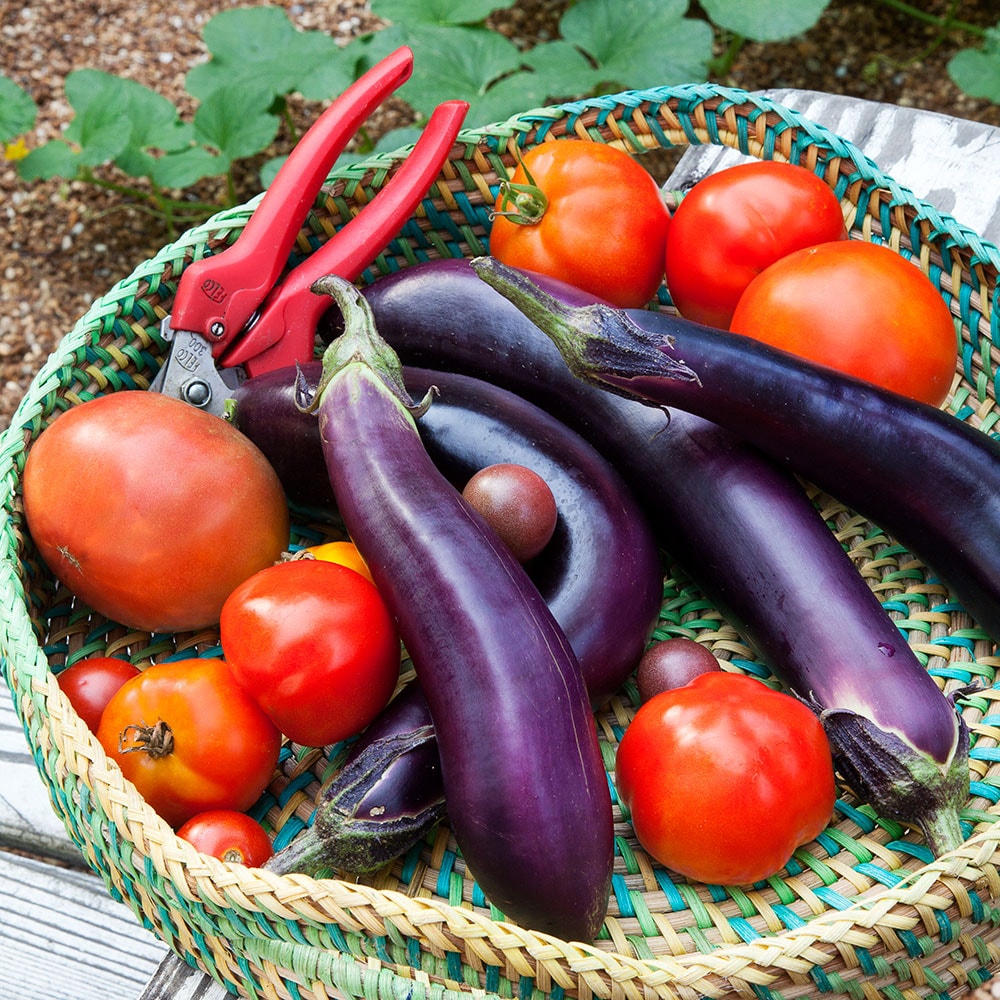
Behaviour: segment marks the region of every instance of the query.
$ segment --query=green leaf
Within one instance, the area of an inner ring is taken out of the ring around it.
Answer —
[[[60,140],[53,140],[29,152],[27,156],[17,163],[18,175],[25,181],[40,180],[47,180],[55,177],[72,178],[77,176],[80,166],[80,156],[66,143]]]
[[[702,0],[701,6],[711,21],[715,24],[745,38],[763,42],[786,39],[802,33],[816,25],[823,13],[829,5],[830,0],[755,0],[751,3],[741,0]]]
[[[371,9],[374,15],[389,22],[413,27],[481,24],[494,10],[512,8],[514,0],[372,0]]]
[[[98,70],[80,70],[71,73],[66,77],[65,90],[75,114],[64,132],[65,140],[79,147],[79,162],[88,167],[113,161],[130,142],[132,127],[128,112],[128,98],[124,80]]]
[[[228,161],[223,169],[228,169],[228,163],[234,160],[255,155],[273,143],[280,123],[279,118],[266,110],[271,95],[268,87],[243,87],[239,88],[215,90],[203,101],[195,113],[194,124],[196,138],[199,142],[216,150]]]
[[[971,97],[984,98],[1000,104],[1000,23],[995,28],[989,29],[982,49],[967,48],[959,51],[949,60],[947,68],[950,77],[961,90]]]
[[[225,174],[229,166],[229,159],[202,146],[193,146],[184,150],[170,153],[154,160],[149,176],[158,187],[169,189],[184,189],[204,178]]]
[[[560,33],[563,39],[584,52],[595,64],[590,88],[577,96],[597,90],[608,92],[626,89],[641,89],[691,82],[704,82],[707,78],[707,65],[712,56],[713,31],[705,21],[683,17],[688,5],[686,0],[636,0],[629,5],[628,17],[621,17],[621,6],[613,0],[580,0],[568,9],[560,21]],[[545,64],[547,46],[539,46],[531,52],[533,65],[550,74],[552,69]]]
[[[211,54],[209,61],[194,67],[187,74],[185,84],[188,91],[203,101],[220,89],[232,91],[248,85],[268,89],[274,98],[299,90],[307,99],[320,99],[332,96],[344,88],[343,79],[353,79],[353,61],[331,36],[319,31],[303,31],[297,28],[282,8],[265,6],[233,9],[219,13],[206,24],[202,38]]]
[[[37,118],[38,108],[29,94],[6,76],[0,73],[0,142],[15,138],[33,127]]]
[[[502,78],[521,69],[523,62],[521,54],[512,42],[498,33],[483,29],[460,27],[441,28],[421,27],[406,30],[405,41],[413,48],[415,64],[421,68],[397,93],[418,112],[426,116],[441,102],[450,99],[463,99],[471,105],[466,119],[470,125],[483,124],[497,120],[498,103],[489,90]]]

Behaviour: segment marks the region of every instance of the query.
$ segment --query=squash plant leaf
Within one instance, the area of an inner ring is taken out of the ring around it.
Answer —
[[[267,148],[275,140],[280,122],[279,117],[268,112],[272,95],[269,87],[264,85],[257,87],[241,86],[215,90],[206,97],[196,111],[194,119],[195,134],[198,142],[218,152],[224,160],[221,170],[225,171],[233,160],[252,156]]]
[[[204,178],[223,174],[228,170],[229,162],[223,155],[204,146],[192,146],[183,150],[166,154],[154,160],[149,177],[160,188],[182,190]]]
[[[816,25],[831,0],[754,0],[753,4],[742,0],[703,0],[702,7],[713,23],[744,38],[765,42],[786,39],[802,33]]]
[[[984,44],[981,49],[966,48],[959,51],[950,59],[947,66],[948,74],[959,88],[971,97],[984,98],[1000,104],[1000,23],[993,28],[987,30]]]
[[[433,28],[435,27],[408,27],[403,33],[403,39],[414,51],[415,64],[421,68],[397,93],[419,114],[427,117],[440,102],[451,99],[461,99],[469,102],[470,108],[467,117],[468,125],[485,124],[509,116],[518,106],[510,107],[509,96],[500,91],[499,97],[493,89],[501,79],[519,71],[523,66],[522,54],[511,41],[496,32],[466,27]]]
[[[18,136],[32,129],[37,119],[38,109],[31,96],[4,74],[0,73],[0,143]]]
[[[567,9],[560,22],[560,34],[563,40],[585,53],[593,65],[589,86],[579,91],[578,95],[703,81],[707,79],[707,65],[712,56],[713,32],[707,21],[684,17],[688,0],[637,0],[629,5],[628,17],[622,17],[620,5],[611,0],[580,0]],[[532,61],[540,72],[552,72],[545,63],[547,44],[532,49]]]
[[[515,0],[371,0],[371,10],[374,15],[389,22],[416,27],[423,25],[437,26],[481,24],[494,10],[510,8]]]
[[[232,93],[245,86],[269,89],[274,99],[298,90],[312,100],[319,89],[328,86],[335,67],[343,67],[348,81],[353,77],[343,50],[331,36],[319,31],[304,31],[297,28],[282,8],[271,6],[223,10],[206,24],[202,37],[210,53],[209,60],[193,67],[186,75],[185,86],[189,93],[203,101],[222,88]],[[335,81],[334,88],[321,94],[325,99],[345,86]]]

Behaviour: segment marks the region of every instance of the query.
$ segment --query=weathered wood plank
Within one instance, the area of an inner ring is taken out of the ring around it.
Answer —
[[[165,945],[140,925],[128,908],[112,899],[98,877],[85,871],[62,868],[31,858],[0,852],[0,1000],[132,1000],[168,951]]]
[[[3,780],[0,784],[0,846],[57,859],[83,868],[84,862],[77,847],[68,836],[62,822],[54,811],[29,751],[29,747],[6,685],[0,679],[0,766],[3,770]]]

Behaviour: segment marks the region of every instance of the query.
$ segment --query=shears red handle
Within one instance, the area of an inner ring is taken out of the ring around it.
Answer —
[[[162,371],[152,387],[221,413],[221,399],[207,367],[241,368],[251,375],[308,360],[312,355],[317,323],[330,301],[309,291],[315,279],[330,272],[354,281],[398,232],[423,199],[453,147],[469,105],[464,101],[446,101],[435,110],[411,152],[379,193],[321,247],[281,279],[299,231],[341,151],[374,109],[411,76],[414,55],[404,46],[374,66],[341,94],[303,136],[279,171],[234,244],[223,251],[190,264],[179,281],[171,315],[164,323],[164,335],[173,342],[165,367],[181,371]],[[188,390],[193,379],[200,386],[195,394]]]

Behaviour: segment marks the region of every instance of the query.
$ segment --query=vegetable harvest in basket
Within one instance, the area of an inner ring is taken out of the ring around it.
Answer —
[[[613,793],[648,853],[681,875],[715,884],[744,884],[769,877],[832,819],[835,770],[856,795],[885,816],[920,830],[935,854],[962,844],[958,815],[969,794],[968,730],[818,512],[797,477],[809,480],[898,534],[945,576],[985,627],[1000,635],[1000,588],[989,572],[1000,552],[1000,465],[1000,448],[939,410],[755,340],[635,306],[610,304],[622,290],[599,285],[610,270],[588,266],[588,289],[566,283],[565,250],[580,252],[580,235],[559,215],[575,185],[545,159],[557,152],[608,190],[625,174],[614,150],[596,144],[603,164],[586,163],[587,144],[569,140],[520,165],[526,189],[509,188],[498,197],[496,257],[415,264],[364,289],[330,275],[312,288],[332,302],[327,321],[340,326],[321,363],[249,378],[236,389],[230,428],[259,450],[290,500],[336,510],[357,560],[394,623],[377,692],[342,729],[333,700],[311,699],[308,670],[296,675],[296,696],[277,710],[258,687],[282,688],[275,656],[240,681],[288,740],[310,746],[359,736],[318,798],[312,826],[265,863],[273,873],[372,872],[392,861],[446,817],[464,862],[490,902],[514,922],[564,938],[592,940],[606,918],[614,860]],[[622,735],[615,769],[601,754],[592,710],[619,695],[645,650],[663,597],[659,547],[679,562],[760,652],[787,693],[713,663],[644,700]],[[461,489],[479,467],[506,461],[541,478],[559,515],[538,543],[517,553]],[[625,297],[639,305],[659,280],[672,223],[645,183],[632,194],[657,236],[622,250],[643,275]],[[262,652],[241,616],[222,607],[221,645],[237,678],[240,660]],[[941,395],[951,318],[936,311],[934,372],[914,394]],[[710,819],[738,798],[747,817],[733,842],[723,843]],[[534,221],[510,218],[513,204],[531,207],[550,169],[558,181]],[[721,746],[754,778],[730,788],[715,770]],[[547,274],[507,266],[500,259],[521,242]],[[416,674],[390,699],[400,638]],[[949,464],[949,487],[930,497],[924,488],[930,462]],[[828,203],[826,246],[852,248]],[[247,581],[227,582],[232,601],[251,600]],[[249,583],[281,572],[257,563]],[[768,831],[768,844],[747,845],[753,829]],[[975,536],[962,510],[979,504]],[[955,471],[971,455],[969,479],[956,482]],[[287,584],[307,605],[309,584]],[[998,530],[983,539],[983,510]],[[304,569],[295,581],[332,575]],[[164,808],[175,827],[188,817]],[[903,283],[920,272],[904,262]],[[111,723],[102,738],[112,755]]]

